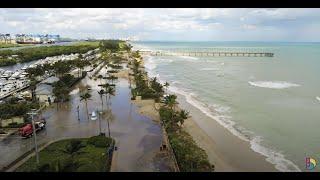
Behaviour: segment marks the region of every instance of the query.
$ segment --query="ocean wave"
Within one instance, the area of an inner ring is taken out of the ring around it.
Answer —
[[[189,56],[177,56],[184,59],[194,60],[198,60],[200,58]]]
[[[316,97],[317,100],[320,101],[320,97]]]
[[[301,85],[293,83],[282,81],[249,81],[248,83],[253,86],[265,88],[278,89],[283,89],[293,87],[297,87]]]
[[[199,70],[204,71],[216,71],[221,69],[218,68],[202,68]]]
[[[267,157],[266,160],[271,163],[275,165],[276,169],[277,169],[282,172],[299,172],[301,171],[299,167],[289,160],[285,158],[283,154],[274,150],[265,147],[261,145],[262,139],[260,136],[255,136],[250,142],[251,147],[254,151],[259,153]]]
[[[157,67],[157,63],[155,62],[154,57],[148,56],[144,56],[145,62],[146,60],[145,67],[146,69],[150,71],[156,68]]]
[[[249,131],[242,127],[241,127],[231,120],[232,117],[224,114],[230,111],[230,108],[216,105],[208,105],[204,103],[197,99],[197,96],[193,93],[189,93],[182,89],[174,86],[170,86],[169,91],[179,94],[185,97],[187,102],[198,109],[207,116],[216,121],[221,125],[228,130],[234,135],[243,140],[249,142],[252,150],[266,157],[266,160],[276,166],[274,167],[280,171],[301,171],[298,166],[289,160],[285,158],[283,154],[262,145],[262,137],[258,136],[255,136],[253,132]]]

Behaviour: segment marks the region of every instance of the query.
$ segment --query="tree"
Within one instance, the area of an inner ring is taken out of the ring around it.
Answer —
[[[174,114],[174,108],[177,103],[176,98],[177,100],[177,96],[172,94],[173,95],[166,96],[165,100],[165,104],[170,108],[172,116],[171,115],[171,120],[173,120]]]
[[[104,51],[109,50],[113,53],[114,52],[116,52],[120,50],[120,48],[119,43],[123,41],[117,40],[102,40],[101,42],[100,40],[99,46],[100,50]]]
[[[100,76],[99,74],[97,78],[100,80],[100,84],[99,85],[101,88],[102,90],[102,84],[101,79],[102,81],[103,77],[100,73]]]
[[[37,98],[36,100],[36,91],[35,93],[37,82],[34,77],[31,77],[30,80],[30,86],[29,86],[31,90],[32,100],[32,102],[36,102]]]
[[[189,112],[185,110],[180,110],[179,114],[178,115],[178,124],[179,122],[181,126],[182,126],[185,120],[188,119],[189,116]]]
[[[80,95],[80,101],[85,101],[87,116],[88,121],[89,119],[89,115],[87,103],[89,99],[90,101],[91,95],[89,92],[86,92]]]
[[[106,90],[105,89],[106,99],[107,107],[107,111],[109,111],[109,103],[111,103],[110,98],[111,100],[111,95],[113,96],[115,95],[115,91],[114,87],[110,86],[109,84],[105,84],[105,86],[104,86]],[[108,132],[110,138],[110,131],[109,118],[107,118],[108,128]]]
[[[103,99],[102,98],[105,93],[105,92],[102,88],[99,92],[98,90],[98,94],[100,95],[101,103],[101,113],[103,110]]]
[[[54,66],[54,70],[57,76],[57,77],[61,77],[62,76],[66,73],[70,71],[71,69],[70,63],[62,61],[60,61],[56,62],[53,66]]]
[[[69,89],[67,85],[62,81],[61,80],[59,81],[54,83],[53,85],[54,89],[53,87],[53,93],[56,98],[57,108],[58,110],[59,104],[59,103],[64,102],[67,100],[68,100],[69,96]]]
[[[107,77],[108,80],[111,80],[111,84],[114,84],[114,80],[118,79],[119,78],[113,75],[109,75],[111,76]]]
[[[170,95],[166,96],[165,100],[165,104],[169,107],[171,107],[169,108],[173,111],[174,106],[177,104],[177,100],[176,102],[177,96],[173,94]]]

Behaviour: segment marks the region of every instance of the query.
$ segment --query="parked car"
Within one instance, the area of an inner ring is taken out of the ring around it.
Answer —
[[[97,116],[95,111],[93,111],[91,115],[91,120],[93,121],[97,120]]]

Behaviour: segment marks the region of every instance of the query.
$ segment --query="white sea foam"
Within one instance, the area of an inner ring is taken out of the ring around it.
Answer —
[[[146,56],[145,59],[146,59],[145,68],[149,70],[150,71],[156,68],[157,67],[157,63],[155,62],[154,58],[150,56]]]
[[[316,97],[317,100],[320,101],[320,97]]]
[[[255,136],[250,142],[251,147],[254,151],[259,153],[267,157],[266,160],[271,163],[275,165],[276,169],[283,172],[299,172],[301,171],[299,167],[289,160],[285,158],[283,154],[280,152],[278,152],[269,148],[265,147],[261,145],[262,139],[260,136]]]
[[[282,81],[249,81],[248,83],[253,86],[265,88],[278,89],[283,89],[293,87],[297,87],[301,85],[293,83]]]
[[[184,59],[194,60],[198,60],[199,58],[191,56],[177,56]]]
[[[218,68],[202,68],[199,70],[204,71],[216,71],[221,69]]]
[[[230,116],[224,115],[225,113],[229,112],[230,108],[216,105],[208,105],[204,103],[197,99],[197,96],[193,93],[189,93],[179,88],[170,85],[169,89],[171,92],[179,94],[185,97],[187,102],[192,105],[198,109],[207,116],[217,121],[221,125],[227,129],[233,134],[243,140],[250,142],[251,149],[258,153],[259,153],[266,157],[266,160],[272,164],[274,164],[276,169],[280,171],[301,171],[298,166],[289,160],[285,158],[283,154],[281,153],[266,147],[262,145],[262,138],[259,136],[255,136],[253,132],[249,131],[238,125],[233,121],[232,121]]]

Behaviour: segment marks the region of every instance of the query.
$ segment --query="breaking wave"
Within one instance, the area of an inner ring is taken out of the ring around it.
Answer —
[[[320,101],[320,97],[316,97],[317,100]]]
[[[265,88],[278,89],[283,89],[292,87],[296,87],[300,86],[299,84],[289,83],[291,82],[279,81],[249,81],[248,83],[253,86]]]
[[[204,71],[216,71],[221,69],[218,68],[202,68],[199,70]]]

